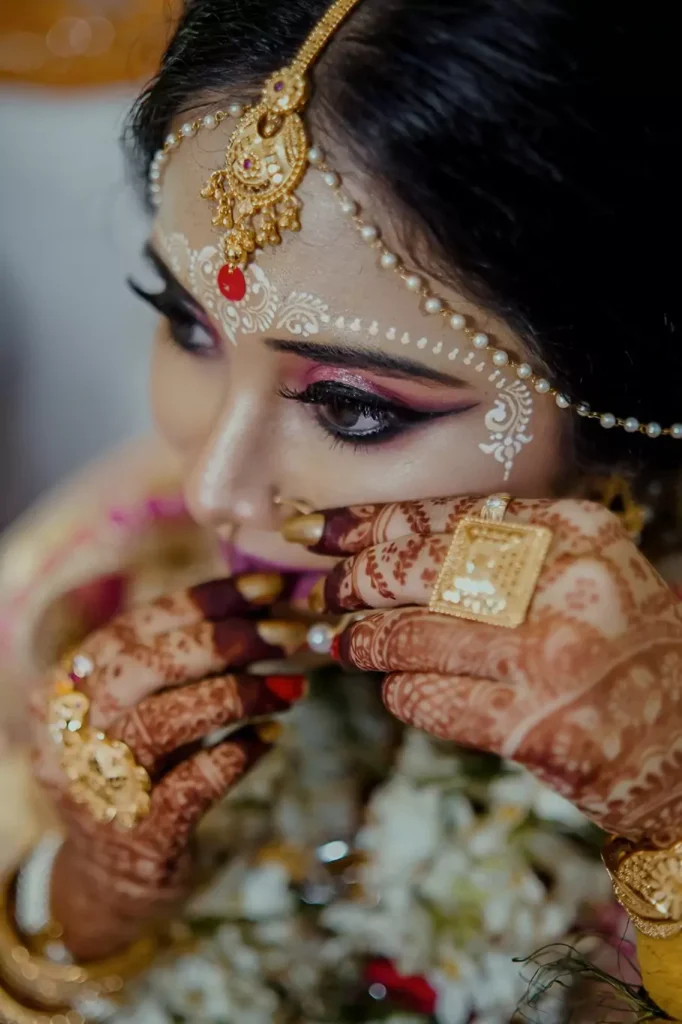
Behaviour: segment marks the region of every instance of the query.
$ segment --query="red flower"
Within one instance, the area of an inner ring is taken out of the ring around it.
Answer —
[[[391,1001],[412,1012],[430,1015],[434,1013],[436,1004],[436,993],[427,981],[422,976],[406,976],[399,973],[391,961],[387,959],[377,959],[368,963],[365,973],[365,979],[368,986],[379,984],[384,986]]]

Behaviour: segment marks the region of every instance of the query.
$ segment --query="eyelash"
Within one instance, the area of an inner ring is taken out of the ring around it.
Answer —
[[[353,444],[357,449],[387,442],[418,424],[448,415],[451,411],[434,413],[415,410],[396,402],[392,402],[368,392],[339,383],[322,381],[313,384],[303,391],[296,391],[282,387],[278,394],[283,398],[315,407],[315,418],[319,426],[337,444]],[[325,408],[333,414],[351,413],[359,418],[363,416],[373,420],[378,424],[376,428],[359,432],[344,430],[334,425],[322,414]]]
[[[166,285],[161,292],[150,292],[130,278],[128,284],[134,294],[150,305],[166,320],[172,342],[184,351],[202,358],[210,358],[216,355],[220,347],[220,343],[214,332],[195,314],[190,306],[183,303]],[[203,343],[192,342],[192,333],[196,330],[202,331],[208,341]]]
[[[352,444],[356,450],[387,442],[418,425],[444,416],[466,411],[472,406],[441,412],[429,412],[419,411],[365,391],[336,382],[319,381],[300,392],[281,387],[278,394],[283,398],[314,407],[316,423],[335,444]],[[190,305],[186,303],[165,284],[160,292],[150,292],[130,278],[127,284],[137,296],[150,305],[167,321],[171,342],[186,352],[201,359],[214,358],[220,352],[220,342],[216,335],[196,314]],[[332,425],[330,418],[323,415],[325,409],[333,416],[345,413],[373,420],[377,425],[372,429],[356,432]],[[200,343],[191,341],[194,330],[202,331],[208,342]]]

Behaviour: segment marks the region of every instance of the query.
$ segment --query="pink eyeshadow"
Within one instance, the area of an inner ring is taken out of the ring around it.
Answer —
[[[420,411],[427,412],[445,410],[461,403],[454,396],[465,395],[468,389],[435,384],[427,385],[385,377],[365,371],[354,371],[347,368],[316,364],[312,364],[296,373],[296,387],[303,390],[312,384],[322,381],[338,382]],[[438,394],[440,398],[434,398],[434,391]]]

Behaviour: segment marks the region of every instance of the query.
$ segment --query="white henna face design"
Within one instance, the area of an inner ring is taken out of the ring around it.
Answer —
[[[294,291],[283,297],[263,269],[256,263],[251,263],[245,272],[247,294],[239,304],[226,299],[217,288],[216,279],[222,260],[217,246],[209,245],[199,249],[192,248],[186,236],[180,233],[158,234],[159,242],[170,267],[179,279],[189,283],[189,289],[208,314],[216,320],[225,338],[236,347],[239,337],[278,331],[297,337],[312,338],[327,328],[350,332],[371,340],[386,340],[406,349],[414,346],[417,350],[446,358],[451,363],[459,363],[480,373],[497,391],[492,405],[483,418],[489,437],[478,444],[480,452],[493,457],[502,466],[504,483],[510,481],[515,459],[533,439],[530,427],[534,406],[534,394],[523,381],[494,367],[482,352],[470,348],[465,338],[462,345],[431,341],[426,335],[417,336],[394,326],[385,326],[378,321],[351,315],[336,315],[326,299],[308,292]]]

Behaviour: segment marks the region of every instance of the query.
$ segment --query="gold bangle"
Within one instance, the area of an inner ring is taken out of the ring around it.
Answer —
[[[111,997],[123,988],[124,980],[141,972],[152,963],[159,949],[159,939],[152,935],[144,936],[120,954],[86,965],[57,963],[35,954],[25,946],[18,935],[11,916],[11,894],[12,880],[8,879],[0,889],[0,976],[17,995],[26,997],[33,1002],[46,1007],[71,1006],[77,999],[87,997]]]
[[[86,1019],[78,1012],[65,1007],[56,1012],[44,1012],[40,1010],[31,1009],[21,1004],[6,991],[0,981],[0,1024],[87,1024]]]
[[[614,836],[606,845],[603,851],[603,860],[612,881],[616,897],[627,912],[638,931],[651,938],[672,938],[682,934],[682,840],[667,849],[656,849]]]

